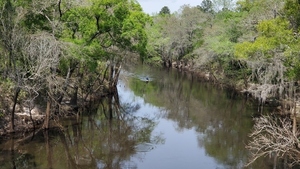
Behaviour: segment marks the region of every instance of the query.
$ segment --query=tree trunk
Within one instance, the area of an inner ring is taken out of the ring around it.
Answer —
[[[71,68],[69,66],[67,74],[65,81],[65,83],[62,89],[64,91],[68,90],[67,89],[68,83],[69,85],[69,80],[71,72]],[[62,101],[64,96],[64,93],[61,93],[57,101],[59,105],[60,104],[61,104]]]
[[[296,102],[294,99],[294,103],[293,107],[294,105],[294,109],[292,113],[293,113],[293,127],[292,132],[293,130],[293,136],[296,137],[297,137],[296,134],[297,126],[296,111],[297,111],[296,108]]]
[[[101,83],[103,84],[104,81],[106,76],[107,71],[110,66],[108,65],[105,70],[103,76]]]
[[[14,132],[14,125],[15,111],[16,106],[18,97],[20,92],[20,88],[18,87],[17,86],[15,93],[13,101],[14,102],[13,107],[11,114],[11,132]]]
[[[113,83],[114,69],[114,65],[113,67],[112,63],[110,63],[110,70],[109,74],[110,72],[109,79],[109,89],[110,93],[113,87]]]
[[[109,113],[108,116],[109,120],[112,120],[113,118],[113,106],[112,108],[113,100],[112,102],[113,98],[113,95],[109,95],[109,96],[108,100],[109,98],[108,103],[108,109],[109,107],[108,112]]]
[[[293,108],[292,110],[294,111],[292,112],[291,113],[293,117],[293,126],[292,130],[293,134],[294,137],[298,137],[296,136],[297,126],[297,118],[296,120],[297,116],[296,114],[297,112],[296,96],[296,91],[293,85],[292,84],[291,82],[290,84],[291,88],[290,97],[293,97],[293,101],[291,105]]]
[[[119,65],[115,70],[115,74],[113,80],[113,85],[114,87],[118,85],[117,84],[119,77],[121,69],[121,65]]]
[[[32,123],[34,132],[36,128],[35,127],[35,123],[33,119],[31,111],[32,111],[32,108],[33,107],[29,106],[29,111],[30,119]]]
[[[70,105],[74,111],[77,111],[78,109],[78,104],[77,106],[78,100],[78,86],[74,86],[74,89],[71,96]]]
[[[77,93],[78,95],[78,86],[74,86],[74,89],[71,96],[70,104],[73,106],[77,106],[77,102],[78,98]]]
[[[46,113],[45,120],[43,126],[44,129],[49,129],[49,125],[50,117],[51,114],[50,113],[51,102],[48,98],[47,104]]]
[[[116,88],[119,76],[121,70],[121,66],[120,64],[116,64],[119,66],[111,65],[110,64],[109,80],[109,91],[111,94],[114,93]]]

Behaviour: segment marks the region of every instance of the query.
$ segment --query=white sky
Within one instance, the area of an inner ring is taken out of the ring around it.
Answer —
[[[187,5],[194,6],[201,5],[202,0],[137,0],[142,7],[145,13],[151,14],[155,13],[159,13],[160,10],[165,6],[167,6],[170,10],[171,14],[172,13],[178,10],[181,6],[186,4]]]

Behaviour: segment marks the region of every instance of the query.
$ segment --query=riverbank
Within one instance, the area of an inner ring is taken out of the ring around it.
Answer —
[[[252,102],[258,106],[258,110],[270,107],[273,110],[272,113],[285,116],[290,115],[293,109],[294,105],[290,99],[284,99],[276,97],[271,89],[272,85],[259,84],[251,83],[242,79],[238,79],[237,77],[229,78],[230,76],[225,73],[221,68],[213,70],[209,70],[208,68],[198,68],[191,62],[183,64],[183,62],[174,62],[167,67],[165,67],[165,64],[153,64],[152,62],[148,62],[149,66],[159,67],[169,69],[173,69],[183,73],[191,74],[191,75],[196,77],[200,81],[210,83],[218,87],[228,89],[236,92],[237,94],[242,95],[248,99]],[[300,116],[300,107],[297,106],[297,117]],[[296,105],[299,105],[300,105],[300,101],[296,101]]]
[[[248,133],[253,125],[251,116],[256,111],[243,98],[205,82],[200,82],[190,74],[186,74],[170,69],[164,71],[158,68],[154,69],[145,65],[131,66],[130,71],[124,68],[118,86],[118,90],[122,112],[119,117],[108,121],[103,114],[110,112],[110,107],[113,107],[113,113],[118,108],[118,104],[111,103],[108,97],[104,98],[103,105],[99,104],[98,109],[81,115],[80,123],[74,124],[78,119],[71,119],[61,122],[64,127],[63,132],[51,129],[48,133],[40,132],[18,146],[15,150],[15,158],[11,158],[10,154],[0,154],[0,160],[3,169],[7,169],[12,167],[3,167],[7,164],[12,164],[12,159],[18,159],[16,165],[27,164],[29,168],[43,168],[49,164],[54,168],[69,168],[67,167],[88,169],[103,168],[110,165],[114,168],[182,168],[188,166],[194,168],[241,168],[246,162],[249,153],[245,150],[245,144],[248,140]],[[258,161],[254,168],[267,169],[268,161]],[[3,143],[0,148],[10,149],[11,145]],[[149,82],[143,81],[143,77],[150,77]],[[15,145],[20,141],[15,138]],[[24,156],[33,158],[19,158]]]
[[[47,103],[42,97],[38,99],[38,103],[35,103],[31,110],[19,101],[18,102],[15,107],[14,120],[14,131],[11,130],[11,113],[13,109],[13,100],[6,93],[6,97],[0,96],[1,103],[0,104],[0,136],[7,136],[11,135],[11,134],[15,136],[19,135],[22,137],[25,133],[29,133],[40,129],[44,129],[44,124],[46,116]],[[96,93],[89,94],[89,97],[81,97],[84,95],[78,95],[76,105],[71,104],[71,97],[65,97],[61,103],[58,107],[51,106],[52,112],[50,119],[50,128],[61,128],[59,121],[61,119],[75,117],[83,111],[88,109],[92,109],[89,105],[93,104],[99,100],[106,97],[111,94],[112,90],[109,90],[104,87]],[[54,112],[56,108],[57,108],[59,112]]]
[[[242,95],[254,104],[257,105],[258,109],[261,109],[260,106],[270,107],[274,110],[279,111],[282,109],[281,108],[275,109],[281,104],[276,100],[266,100],[264,105],[260,105],[259,101],[249,93],[245,91],[245,88],[241,85],[236,85],[228,84],[221,75],[217,76],[213,73],[207,70],[203,70],[197,69],[191,66],[191,64],[183,65],[177,65],[176,62],[173,62],[171,67],[166,69],[173,69],[183,74],[187,74],[189,76],[193,76],[199,82],[203,82],[208,83],[215,86],[219,88],[225,88],[228,90],[234,91],[235,94]],[[31,111],[31,118],[28,108],[21,107],[18,103],[16,107],[15,120],[15,133],[22,132],[28,132],[38,128],[41,128],[44,123],[45,117],[46,107],[46,101],[43,106],[35,106]],[[71,98],[67,98],[62,101],[61,109],[66,111],[68,116],[76,116],[78,112],[76,111],[81,110],[90,105],[89,101],[101,99],[105,97],[110,93],[108,91],[101,90],[98,94],[94,93],[94,96],[89,96],[86,101],[78,95],[78,105],[75,110],[69,103]],[[10,128],[10,117],[8,114],[1,117],[1,126],[4,126],[0,130],[0,135],[5,135],[11,133]],[[6,99],[7,105],[12,105],[14,101]],[[149,69],[157,69],[153,64]],[[52,123],[53,128],[59,125]],[[10,108],[7,112],[11,112],[12,108]],[[164,69],[161,65],[162,71]],[[4,109],[1,111],[4,112]],[[52,117],[52,121],[54,120]]]

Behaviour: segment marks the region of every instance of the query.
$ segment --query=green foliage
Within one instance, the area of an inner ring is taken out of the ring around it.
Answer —
[[[15,14],[15,9],[16,11],[15,7],[16,8],[14,3],[12,1],[8,0],[4,0],[0,3],[2,10],[3,8],[3,12],[1,14],[4,19],[8,19],[12,17],[13,14]]]
[[[233,48],[235,44],[242,35],[243,33],[241,28],[242,28],[239,23],[243,18],[244,13],[239,13],[232,11],[227,10],[223,11],[220,11],[220,12],[216,14],[216,17],[213,25],[212,26],[214,32],[211,32],[214,34],[207,37],[206,37],[209,48],[211,49],[217,54],[221,56],[224,55],[232,55],[234,51]]]
[[[126,45],[130,46],[131,44],[131,50],[136,51],[139,53],[143,61],[146,55],[146,47],[148,39],[147,40],[147,35],[145,29],[147,22],[151,21],[150,17],[146,15],[141,11],[134,11],[132,12],[131,12],[129,17],[124,20],[124,24],[122,28],[123,31],[122,36],[124,38],[129,42],[131,43]],[[132,39],[135,39],[133,42]]]
[[[270,20],[264,21],[263,21],[257,26],[257,30],[261,33],[261,36],[266,36],[264,37],[270,38],[275,37],[279,44],[280,43],[286,43],[290,41],[291,40],[290,38],[292,34],[292,32],[289,28],[289,22],[286,20],[281,18],[278,18]]]
[[[22,1],[8,0],[4,0],[0,2],[0,46],[1,64],[0,68],[5,77],[1,78],[1,90],[5,89],[7,93],[7,97],[12,98],[14,92],[21,91],[17,99],[20,103],[26,99],[35,99],[34,96],[29,96],[28,92],[32,92],[40,94],[46,97],[46,93],[54,100],[53,104],[60,104],[61,100],[69,94],[74,93],[76,94],[78,89],[83,93],[92,90],[99,90],[94,86],[89,86],[89,84],[101,86],[107,80],[116,84],[118,75],[118,67],[124,59],[124,57],[132,56],[132,53],[137,53],[144,58],[146,53],[147,35],[145,29],[146,23],[152,19],[143,12],[139,4],[133,0],[99,0],[75,1],[37,0]],[[112,75],[108,78],[105,73]],[[71,98],[77,100],[76,95]],[[108,65],[112,69],[106,69]]]
[[[35,13],[32,11],[28,11],[30,12],[26,13],[24,21],[24,26],[29,30],[27,31],[34,32],[40,30],[51,31],[51,25],[49,25],[49,22],[45,16],[40,14]]]
[[[227,79],[231,80],[232,81],[228,83],[233,83],[233,84],[242,80],[245,85],[247,82],[247,78],[251,75],[252,71],[247,65],[247,63],[243,61],[230,58],[228,58],[230,59],[223,64],[224,70],[225,76],[226,74]]]
[[[116,1],[98,1],[94,0],[92,6],[80,6],[67,11],[62,18],[66,24],[65,25],[67,29],[64,32],[63,38],[67,41],[72,41],[80,45],[88,45],[95,49],[102,54],[101,50],[105,50],[112,46],[116,46],[121,49],[128,49],[132,51],[137,51],[140,55],[144,56],[147,41],[147,37],[144,28],[146,24],[150,19],[149,16],[145,15],[139,5],[136,4],[130,1],[114,0]]]
[[[291,80],[295,80],[296,81],[300,80],[300,50],[299,52],[300,40],[297,38],[295,38],[289,46],[289,49],[288,47],[286,51],[285,49],[285,57],[286,55],[285,61],[285,65],[287,68],[286,72],[286,76]]]
[[[229,21],[230,24],[234,22],[236,23],[242,20],[243,18],[244,13],[242,12],[236,12],[228,10],[224,10],[226,11],[221,11],[215,15],[215,19],[217,23],[218,22],[222,21],[226,23],[228,23]]]
[[[289,20],[291,24],[295,30],[300,31],[298,30],[300,26],[300,4],[299,0],[285,0],[284,10],[283,8],[283,10],[285,14]]]
[[[157,95],[154,94],[160,90],[158,83],[157,85],[158,82],[152,81],[148,83],[139,79],[131,79],[129,83],[130,87],[133,91],[135,95],[142,97],[144,97],[145,94],[147,94],[147,96],[145,99],[147,102],[158,107],[162,107],[163,105],[161,101],[157,99]]]
[[[159,14],[162,15],[170,15],[171,14],[170,9],[166,6],[165,6],[160,10]]]
[[[227,31],[228,37],[229,35],[229,40],[234,43],[237,43],[238,42],[238,38],[243,34],[240,27],[235,23],[234,24],[233,23]]]
[[[5,114],[3,113],[5,112],[1,110],[1,106],[0,108],[0,118],[3,118]]]
[[[152,58],[163,57],[164,54],[162,49],[166,48],[167,44],[169,43],[169,39],[164,33],[164,26],[169,18],[167,17],[161,17],[160,15],[152,17],[153,23],[146,26],[147,40],[148,38],[147,48],[146,46],[148,58],[147,62],[152,61],[155,63],[157,63],[161,61],[161,58],[160,61],[156,59],[150,59]]]
[[[237,4],[237,8],[240,12],[244,11],[252,13],[253,12],[258,12],[256,13],[261,14],[260,11],[267,11],[269,7],[278,3],[282,3],[282,0],[263,0],[265,1],[257,0],[238,0],[236,4]],[[277,7],[279,7],[278,5]]]
[[[162,62],[161,57],[157,56],[153,57],[149,57],[147,60],[146,59],[144,63],[149,64],[156,66],[158,66],[162,65]]]
[[[238,5],[237,9],[240,11],[245,11],[249,12],[255,5],[253,0],[238,0],[237,3],[237,7]]]
[[[239,58],[243,58],[268,57],[272,57],[273,55],[272,51],[276,49],[285,50],[286,47],[292,42],[294,37],[292,32],[289,28],[289,24],[285,19],[279,18],[275,18],[277,19],[268,20],[260,22],[257,27],[260,36],[256,38],[257,39],[253,42],[244,42],[236,45],[235,48],[235,56]]]
[[[210,49],[215,52],[218,56],[227,55],[229,55],[234,52],[233,51],[234,43],[232,43],[226,35],[223,34],[218,36],[212,37],[210,37],[207,41],[209,44]]]
[[[204,40],[201,38],[197,39],[193,44],[193,49],[196,49],[200,47],[204,44]],[[198,34],[198,37],[202,37],[200,35],[202,34]]]
[[[13,88],[14,84],[12,80],[8,78],[4,78],[6,79],[2,79],[0,82],[0,86],[1,90],[6,92],[9,93],[13,91]]]
[[[296,81],[300,80],[300,53],[298,52],[299,53],[294,53],[293,57],[288,57],[285,64],[288,68],[285,74],[286,75],[288,79],[292,80],[296,80]]]
[[[203,0],[201,3],[200,9],[204,12],[207,13],[212,13],[213,11],[213,4],[211,0]]]
[[[194,50],[203,44],[204,42],[202,38],[203,34],[203,27],[204,23],[207,19],[207,14],[195,7],[185,6],[181,6],[180,12],[170,15],[166,16],[158,15],[153,17],[153,24],[147,26],[147,33],[148,39],[147,52],[150,57],[155,57],[160,56],[162,61],[170,66],[167,62],[171,62],[174,60],[179,61],[187,58],[191,58],[193,50]]]

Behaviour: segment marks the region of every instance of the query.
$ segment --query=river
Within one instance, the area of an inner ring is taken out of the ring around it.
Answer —
[[[194,169],[198,168],[211,169],[221,169],[226,168],[235,169],[244,168],[250,153],[244,148],[249,139],[249,134],[253,125],[253,116],[257,114],[257,108],[243,97],[229,90],[225,90],[210,83],[202,82],[191,75],[171,70],[159,70],[144,66],[133,66],[127,68],[122,72],[118,86],[118,95],[112,96],[95,103],[89,111],[77,118],[67,119],[62,122],[63,130],[58,129],[39,132],[35,135],[21,141],[18,139],[0,140],[0,169],[7,169],[93,169]],[[271,158],[267,158],[258,160],[248,168],[268,169],[273,167]]]

